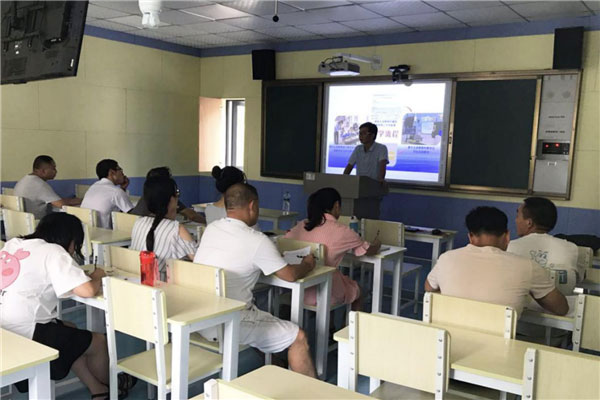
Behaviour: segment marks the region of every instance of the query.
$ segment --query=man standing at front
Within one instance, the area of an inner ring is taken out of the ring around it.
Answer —
[[[242,313],[240,324],[240,343],[252,346],[266,353],[277,353],[288,349],[288,359],[291,370],[313,377],[317,376],[309,351],[308,341],[304,332],[292,322],[281,320],[266,312],[259,310],[253,303],[252,291],[262,272],[266,275],[275,274],[278,278],[292,282],[305,276],[314,269],[315,261],[312,255],[306,256],[299,265],[288,265],[269,238],[262,233],[251,228],[257,223],[259,214],[258,194],[254,187],[245,183],[239,183],[230,187],[225,193],[224,198],[227,216],[208,225],[202,237],[200,245],[194,258],[194,263],[209,265],[222,268],[226,273],[226,297],[245,302],[248,306]],[[208,331],[202,331],[202,335],[209,339],[213,339]]]
[[[359,139],[362,144],[355,147],[348,161],[344,174],[350,174],[356,164],[357,170],[357,175],[362,176],[366,176],[384,183],[386,171],[386,167],[389,162],[387,146],[375,142],[377,135],[378,129],[376,125],[370,122],[366,122],[359,127]]]

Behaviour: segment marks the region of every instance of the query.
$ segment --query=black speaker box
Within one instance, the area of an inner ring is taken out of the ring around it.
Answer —
[[[563,28],[555,29],[554,46],[553,69],[580,69],[582,63],[583,37],[584,27],[573,27],[571,28]]]
[[[275,50],[252,50],[252,72],[254,80],[275,80]]]

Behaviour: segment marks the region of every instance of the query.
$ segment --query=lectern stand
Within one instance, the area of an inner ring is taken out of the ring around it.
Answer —
[[[340,194],[342,198],[342,207],[341,214],[349,216],[355,215],[359,218],[379,219],[380,207],[381,198],[388,193],[386,187],[376,180],[365,176],[345,175],[305,172],[304,177],[304,192],[310,194],[324,187],[331,187],[336,189]]]

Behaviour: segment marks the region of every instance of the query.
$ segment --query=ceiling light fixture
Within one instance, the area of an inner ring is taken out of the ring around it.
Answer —
[[[370,64],[372,70],[377,70],[381,69],[381,59],[379,56],[367,57],[345,53],[338,53],[330,58],[328,58],[321,62],[318,67],[318,72],[325,75],[334,76],[356,76],[360,74],[360,67],[358,64],[350,62],[350,60],[359,62],[368,63]]]

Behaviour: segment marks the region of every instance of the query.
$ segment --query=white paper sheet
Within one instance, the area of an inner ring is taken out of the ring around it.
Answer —
[[[311,250],[311,249],[310,245],[306,247],[301,249],[290,251],[284,251],[283,254],[284,259],[288,264],[292,265],[296,265],[301,263],[303,258],[304,257],[310,254]]]

